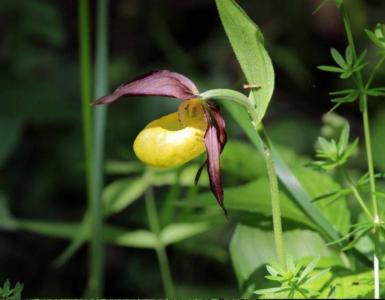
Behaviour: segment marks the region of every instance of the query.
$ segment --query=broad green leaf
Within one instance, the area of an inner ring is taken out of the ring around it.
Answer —
[[[341,189],[341,186],[335,182],[332,178],[325,173],[318,172],[301,166],[294,169],[293,172],[297,177],[302,186],[311,198],[313,199],[328,193],[331,191],[336,191]],[[315,204],[325,217],[333,226],[337,230],[342,234],[346,234],[348,232],[350,224],[350,213],[344,197],[343,197],[337,201],[330,203],[327,200],[323,201],[319,201]]]
[[[251,20],[240,6],[234,0],[216,0],[217,6],[222,23],[231,45],[248,83],[252,85],[258,85],[262,88],[256,89],[252,89],[251,93],[257,108],[257,112],[258,116],[257,123],[261,121],[264,116],[273,93],[274,85],[274,71],[271,60],[263,45],[263,36],[257,25]]]
[[[1,142],[0,143],[0,167],[4,163],[11,154],[13,150],[16,146],[19,140],[21,134],[22,124],[20,120],[15,118],[6,117],[0,116],[0,138]]]
[[[221,170],[235,175],[239,178],[249,180],[255,179],[260,176],[265,174],[265,163],[263,157],[248,143],[243,142],[234,140],[229,140],[224,150],[221,155]]]
[[[199,234],[200,234],[209,230],[214,226],[209,223],[205,222],[199,223],[177,223],[166,226],[161,232],[160,237],[164,244],[167,245],[173,244]]]
[[[139,178],[131,179],[123,179],[117,180],[113,182],[104,189],[102,199],[105,213],[108,214],[116,213],[121,211],[131,204],[131,203],[140,198],[148,187],[149,183],[142,177]]]
[[[238,224],[235,231],[230,244],[230,252],[234,268],[239,284],[243,290],[247,294],[259,288],[258,282],[254,280],[250,280],[258,269],[276,259],[274,237],[273,232],[262,231],[260,229],[240,224]],[[319,256],[321,259],[319,266],[322,267],[337,265],[343,266],[342,260],[339,254],[327,247],[325,242],[318,233],[307,230],[295,230],[293,231],[287,231],[283,233],[283,237],[287,256],[291,256],[294,260],[298,259],[302,259],[306,257],[314,257]]]
[[[338,239],[340,235],[331,223],[325,218],[320,210],[311,202],[311,198],[301,185],[297,178],[282,159],[280,155],[272,144],[270,143],[273,158],[280,182],[286,187],[293,200],[302,210],[320,229],[320,231],[332,241]],[[241,107],[233,103],[221,101],[222,105],[229,111],[231,115],[242,128],[260,153],[263,153],[263,143],[260,137],[251,124],[246,111]]]
[[[226,208],[232,210],[238,210],[259,213],[263,214],[267,216],[271,216],[271,205],[269,185],[267,177],[263,177],[255,181],[239,186],[227,188],[224,189],[225,197],[225,201],[224,203]],[[282,218],[286,218],[296,222],[302,223],[308,226],[313,226],[312,222],[300,211],[284,193],[280,192],[280,201],[282,214]],[[194,199],[187,205],[196,206],[217,206],[210,191],[205,193],[202,193],[194,197]]]

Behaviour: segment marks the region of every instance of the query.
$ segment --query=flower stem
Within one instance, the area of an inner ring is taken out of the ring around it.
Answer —
[[[265,158],[268,177],[269,179],[270,191],[272,206],[273,226],[275,242],[276,247],[276,251],[279,261],[282,266],[286,267],[284,244],[282,232],[281,212],[280,208],[278,183],[276,171],[274,165],[271,154],[270,149],[265,144],[264,149],[264,154]]]
[[[157,239],[157,246],[156,251],[162,280],[163,286],[165,293],[165,298],[175,298],[175,291],[170,269],[169,262],[165,247],[162,240],[160,235],[161,231],[158,215],[154,199],[153,189],[150,186],[145,193],[145,203],[147,215],[149,226],[152,232],[156,235]]]

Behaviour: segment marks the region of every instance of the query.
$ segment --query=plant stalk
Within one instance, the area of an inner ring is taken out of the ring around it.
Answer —
[[[91,254],[89,284],[88,288],[89,296],[97,298],[103,296],[104,282],[104,243],[103,236],[99,233],[103,231],[103,215],[101,199],[102,198],[103,180],[104,148],[105,140],[106,106],[94,107],[93,124],[93,153],[92,162],[93,170],[91,177],[92,201],[89,208],[91,215]],[[94,98],[98,98],[104,95],[108,92],[108,52],[107,48],[108,32],[108,0],[98,0],[97,5],[96,28],[95,63],[94,94]]]
[[[145,203],[147,215],[149,226],[152,232],[156,235],[157,239],[157,246],[156,250],[162,281],[165,294],[165,298],[171,299],[175,297],[175,291],[171,273],[170,268],[168,257],[166,251],[166,249],[160,236],[161,230],[159,219],[156,207],[154,197],[153,190],[150,186],[145,193]]]
[[[286,268],[286,262],[285,257],[284,244],[282,232],[282,226],[280,205],[279,198],[279,190],[277,176],[270,150],[266,144],[264,148],[264,153],[269,181],[270,189],[270,193],[272,205],[273,227],[276,249],[277,256],[280,264]]]
[[[361,92],[360,98],[360,108],[362,113],[367,159],[370,187],[374,221],[375,248],[373,256],[374,289],[374,298],[379,299],[380,282],[379,273],[380,266],[379,265],[380,250],[379,243],[379,234],[378,225],[381,221],[378,212],[378,206],[376,194],[376,187],[371,142],[369,118],[367,103],[367,95]],[[357,53],[356,51],[349,17],[342,3],[341,8],[346,34],[347,34],[348,42],[352,50],[354,58],[357,59]],[[361,72],[357,70],[356,77],[357,86],[361,91],[365,88]],[[368,81],[367,85],[368,87],[373,78],[372,75]]]
[[[92,154],[92,113],[90,105],[92,97],[92,91],[91,62],[89,29],[89,0],[79,0],[78,5],[78,31],[80,62],[80,72],[81,92],[82,112],[83,134],[85,164],[87,195],[88,199],[91,199],[91,194]]]
[[[99,228],[97,213],[95,204],[94,175],[94,163],[93,147],[92,112],[90,104],[92,99],[92,87],[91,64],[91,52],[89,10],[89,0],[78,0],[78,19],[80,62],[80,71],[82,106],[83,130],[83,136],[85,152],[85,162],[86,182],[88,209],[91,213],[91,219],[92,223],[91,230],[91,239],[89,249],[89,274],[88,289],[87,293],[90,297],[97,298],[101,296],[100,279],[101,270],[100,266],[101,262],[100,241],[100,231],[96,231],[96,227]]]

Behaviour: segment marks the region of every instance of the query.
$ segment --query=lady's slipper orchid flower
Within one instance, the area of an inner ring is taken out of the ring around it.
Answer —
[[[214,102],[202,100],[194,83],[183,75],[165,70],[148,73],[118,87],[114,92],[95,101],[95,105],[111,103],[123,96],[160,96],[176,98],[182,100],[177,112],[169,114],[151,122],[139,133],[134,142],[134,151],[138,158],[148,165],[165,168],[181,165],[195,158],[206,150],[207,160],[198,171],[196,177],[197,181],[204,166],[207,165],[211,189],[218,203],[227,215],[224,205],[224,197],[220,174],[220,155],[226,143],[227,138],[225,128],[225,123],[218,106]]]

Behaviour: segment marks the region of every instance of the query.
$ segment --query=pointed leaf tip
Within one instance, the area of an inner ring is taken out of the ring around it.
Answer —
[[[123,96],[159,96],[170,97],[184,100],[193,98],[199,95],[199,91],[193,82],[186,77],[178,73],[166,70],[162,70],[158,71],[154,71],[140,76],[128,82],[121,85],[111,94],[105,96],[97,100],[93,104],[95,105],[108,104]]]

